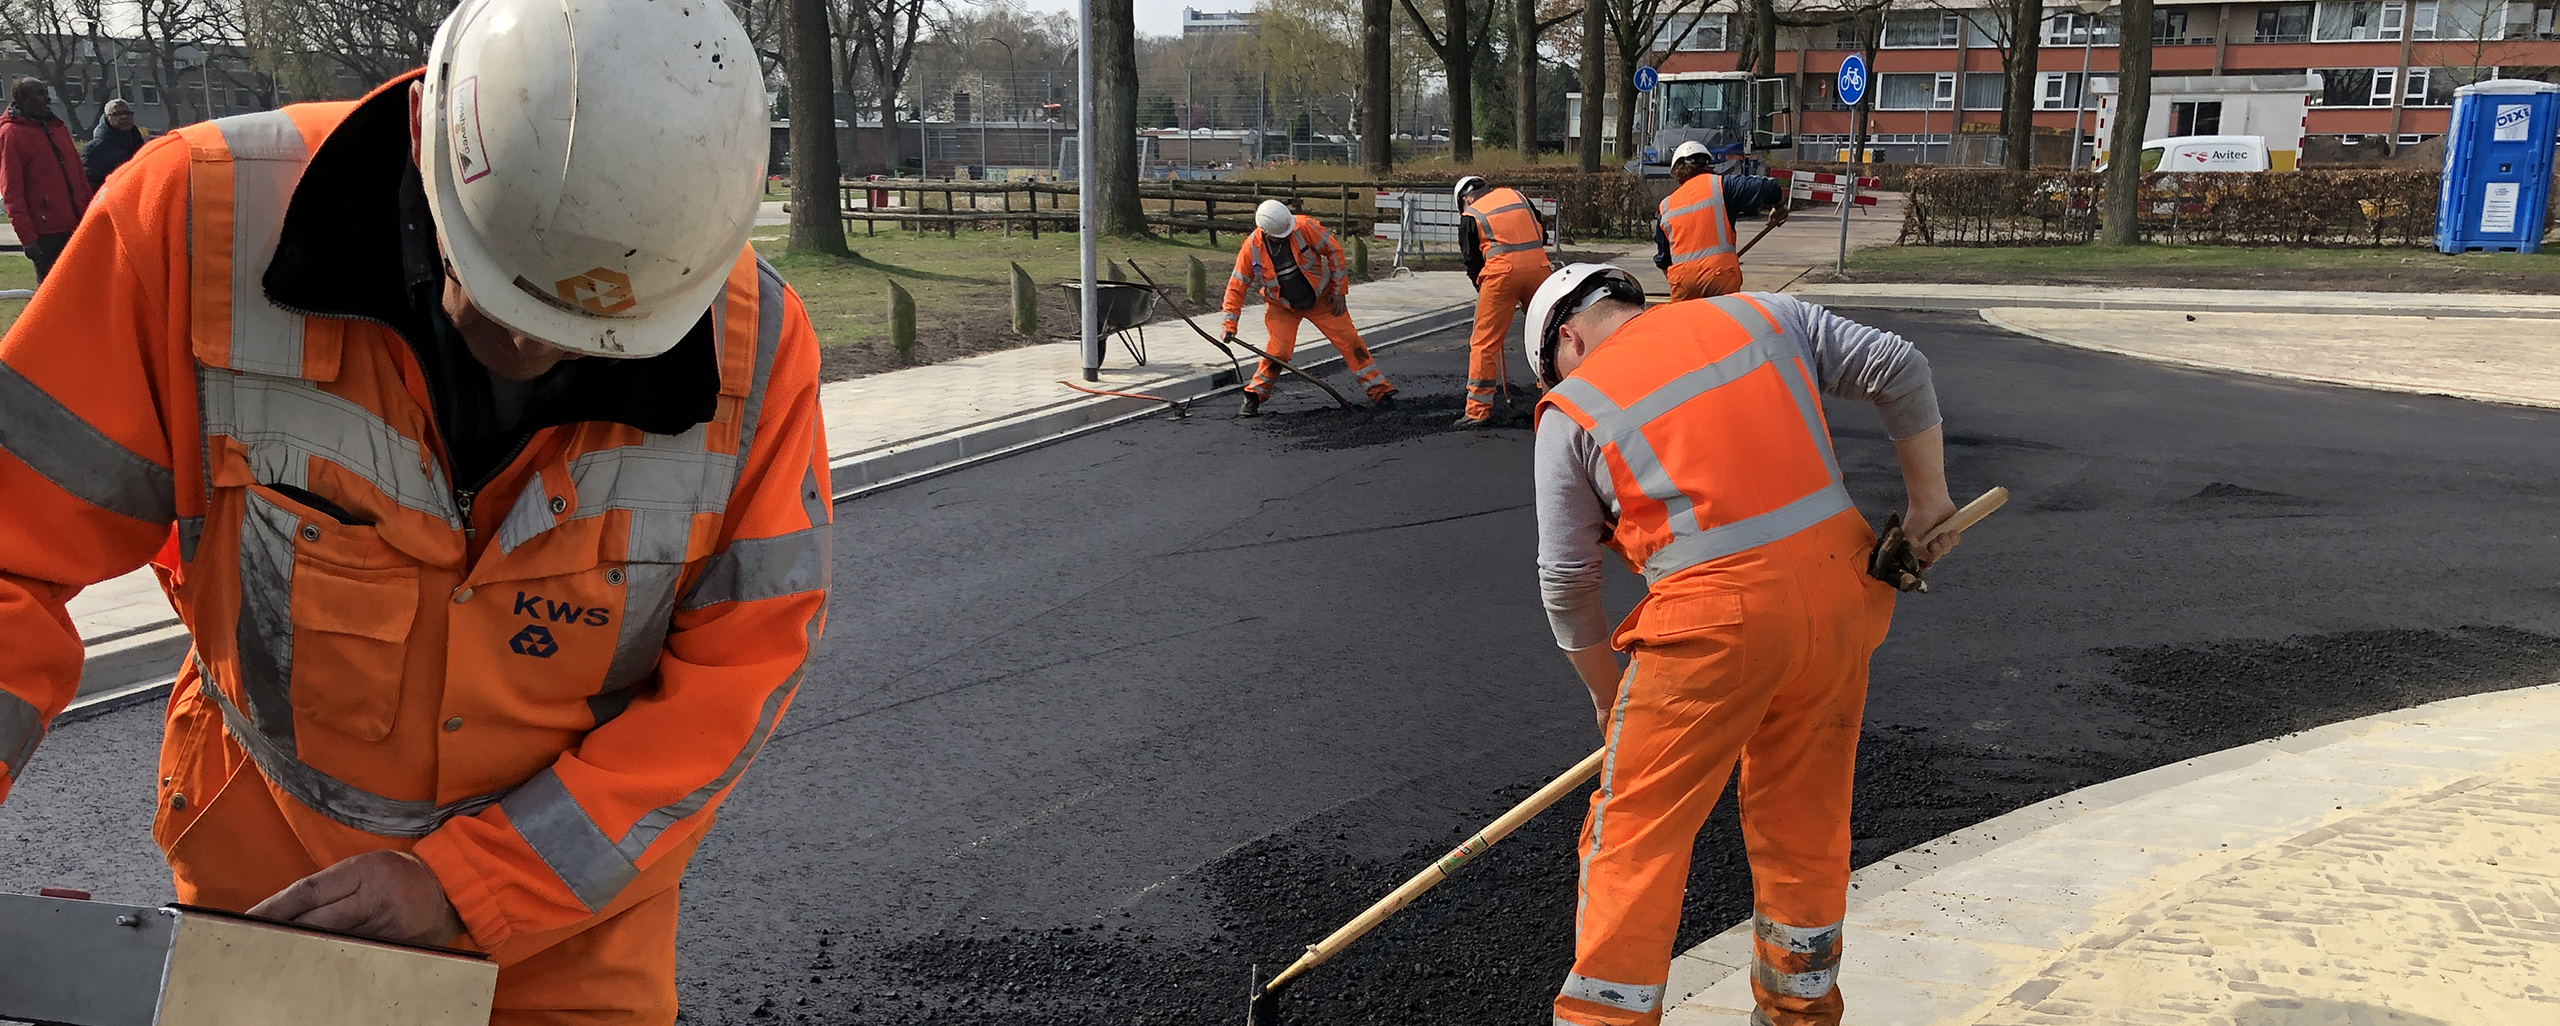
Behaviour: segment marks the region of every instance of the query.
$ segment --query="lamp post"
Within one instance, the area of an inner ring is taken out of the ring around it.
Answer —
[[[1018,99],[1019,67],[1013,43],[994,37],[981,37],[982,41],[994,43],[1003,47],[1008,51],[1009,77],[1007,84],[1008,105],[1015,107],[1015,113],[1009,120],[1019,121],[1020,115],[1020,107]]]
[[[2074,6],[2091,21],[2083,28],[2084,46],[2084,59],[2079,94],[2075,99],[2074,122],[2069,168],[2076,172],[2079,166],[2083,112],[2087,109],[2090,93],[2090,67],[2092,47],[2102,13],[2113,6],[2111,0],[2079,0]]]

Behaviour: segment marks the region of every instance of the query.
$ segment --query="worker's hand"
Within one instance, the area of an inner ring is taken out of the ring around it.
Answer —
[[[1344,294],[1336,293],[1331,297],[1330,306],[1330,311],[1333,315],[1340,316],[1347,313],[1347,304]]]
[[[1914,553],[1924,568],[1941,558],[1960,541],[1961,532],[1952,532],[1935,539],[1923,547],[1918,541],[1938,524],[1944,522],[1956,512],[1956,507],[1948,493],[1942,490],[1927,496],[1915,496],[1910,499],[1903,516],[1906,537],[1911,540]]]
[[[1782,225],[1788,220],[1789,213],[1787,204],[1783,202],[1771,210],[1767,223],[1772,228]]]
[[[1593,699],[1598,726],[1604,736],[1620,685],[1621,670],[1614,649],[1608,645],[1603,644],[1580,650],[1570,650],[1565,653]]]
[[[1240,341],[1238,334],[1235,330],[1231,329],[1223,332],[1222,341],[1228,343],[1236,343]]]
[[[465,933],[463,926],[437,878],[419,858],[406,852],[374,851],[350,857],[302,879],[248,910],[251,916],[405,943],[433,945],[445,943]]]

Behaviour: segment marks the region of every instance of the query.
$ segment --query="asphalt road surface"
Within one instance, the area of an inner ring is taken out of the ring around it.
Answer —
[[[1223,400],[1182,421],[1157,418],[839,506],[835,601],[821,659],[688,877],[680,962],[689,1023],[1240,1023],[1251,964],[1267,973],[1597,744],[1587,699],[1554,648],[1534,591],[1527,431],[1450,433],[1464,338],[1453,332],[1384,353],[1408,409],[1370,419],[1326,411],[1303,384],[1248,422]],[[2006,336],[1966,317],[1878,315],[1931,354],[1946,412],[1956,498],[2002,483],[2015,498],[1935,573],[1935,594],[1906,597],[1876,667],[1861,756],[1856,858],[1862,864],[2048,795],[2291,730],[2455,695],[2560,680],[2560,413],[2282,383],[2158,366]],[[1532,1023],[1568,968],[1576,799],[1567,800],[1293,991],[1293,1023]],[[0,818],[0,889],[86,884],[107,899],[160,900],[168,886],[147,839],[157,711],[145,707],[66,726],[48,741]],[[1681,943],[1703,939],[1748,914],[1748,882],[1729,802],[1703,835]],[[1872,411],[1834,404],[1839,454],[1870,517],[1899,507],[1899,479]],[[1635,578],[1613,572],[1612,605],[1633,600]]]

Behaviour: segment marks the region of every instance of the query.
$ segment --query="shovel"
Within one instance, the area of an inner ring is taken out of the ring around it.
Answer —
[[[1318,943],[1308,947],[1304,955],[1272,979],[1251,989],[1247,1026],[1276,1026],[1281,990],[1357,940],[1438,883],[1450,877],[1491,846],[1599,773],[1606,748],[1591,754],[1430,865]]]
[[[1287,362],[1279,359],[1254,346],[1239,339],[1222,340],[1206,332],[1187,314],[1181,312],[1178,304],[1173,304],[1176,313],[1192,330],[1221,351],[1229,354],[1232,362],[1232,352],[1227,349],[1227,342],[1231,342],[1303,379],[1315,384],[1336,400],[1345,409],[1358,409],[1330,385]],[[1128,265],[1161,294],[1165,291],[1134,260]]]

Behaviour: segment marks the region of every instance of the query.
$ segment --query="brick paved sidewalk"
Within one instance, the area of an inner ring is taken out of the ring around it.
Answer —
[[[2560,1022],[2560,987],[2547,968],[2560,953],[2560,684],[2445,701],[2246,746],[2064,795],[1882,861],[1856,875],[1841,980],[1850,1024],[2022,1026],[2201,1023],[2255,1026]],[[1749,1021],[1748,937],[1735,930],[1681,956],[1672,991],[1697,991],[1665,1018],[1670,1026],[1738,1026]]]

